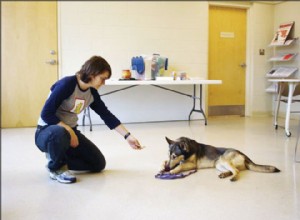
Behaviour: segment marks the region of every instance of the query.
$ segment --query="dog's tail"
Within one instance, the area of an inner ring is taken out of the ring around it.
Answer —
[[[269,173],[273,173],[280,172],[280,170],[274,166],[266,165],[262,165],[256,164],[247,157],[246,156],[246,160],[245,162],[246,168],[252,171],[258,172]]]

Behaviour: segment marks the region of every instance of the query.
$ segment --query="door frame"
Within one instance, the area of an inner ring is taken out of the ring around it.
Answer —
[[[252,42],[253,36],[252,38],[253,29],[252,20],[252,5],[246,5],[235,4],[223,2],[208,2],[208,15],[209,13],[209,7],[212,6],[226,7],[233,8],[238,8],[245,9],[246,11],[246,19],[247,19],[246,23],[247,27],[246,40],[246,66],[247,64],[245,71],[246,76],[245,77],[246,82],[245,83],[245,116],[252,116],[253,85],[253,55],[252,57],[253,51],[251,51],[252,46]],[[208,112],[208,101],[206,98],[206,112]]]

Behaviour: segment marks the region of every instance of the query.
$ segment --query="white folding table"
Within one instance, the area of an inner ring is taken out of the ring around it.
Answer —
[[[105,81],[105,86],[126,86],[126,87],[102,94],[100,96],[105,96],[114,93],[118,92],[138,86],[153,86],[162,89],[166,90],[182,95],[189,97],[193,99],[193,106],[190,112],[189,117],[189,122],[191,116],[193,112],[197,112],[202,114],[204,118],[205,124],[207,126],[207,118],[202,107],[203,95],[202,86],[205,85],[218,84],[222,84],[222,80],[211,80],[201,79],[179,80],[124,80],[114,79],[110,79]],[[174,85],[193,85],[193,94],[188,94],[178,91],[164,87],[165,86],[171,86]],[[84,125],[85,116],[89,117],[90,123],[90,130],[92,130],[92,125],[89,111],[88,107],[84,112],[82,120],[82,124]],[[199,84],[199,97],[196,96],[196,88]],[[196,100],[199,99],[199,108],[196,108]]]

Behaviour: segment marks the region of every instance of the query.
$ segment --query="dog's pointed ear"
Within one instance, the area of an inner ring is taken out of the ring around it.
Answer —
[[[169,145],[173,144],[174,142],[175,141],[171,140],[167,137],[165,137],[167,142],[169,143]]]

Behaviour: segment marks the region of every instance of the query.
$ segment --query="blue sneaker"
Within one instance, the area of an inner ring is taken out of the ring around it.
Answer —
[[[72,183],[76,182],[76,177],[74,175],[73,176],[69,170],[63,171],[65,170],[58,170],[54,171],[50,171],[49,175],[51,179],[56,180],[61,183]]]

